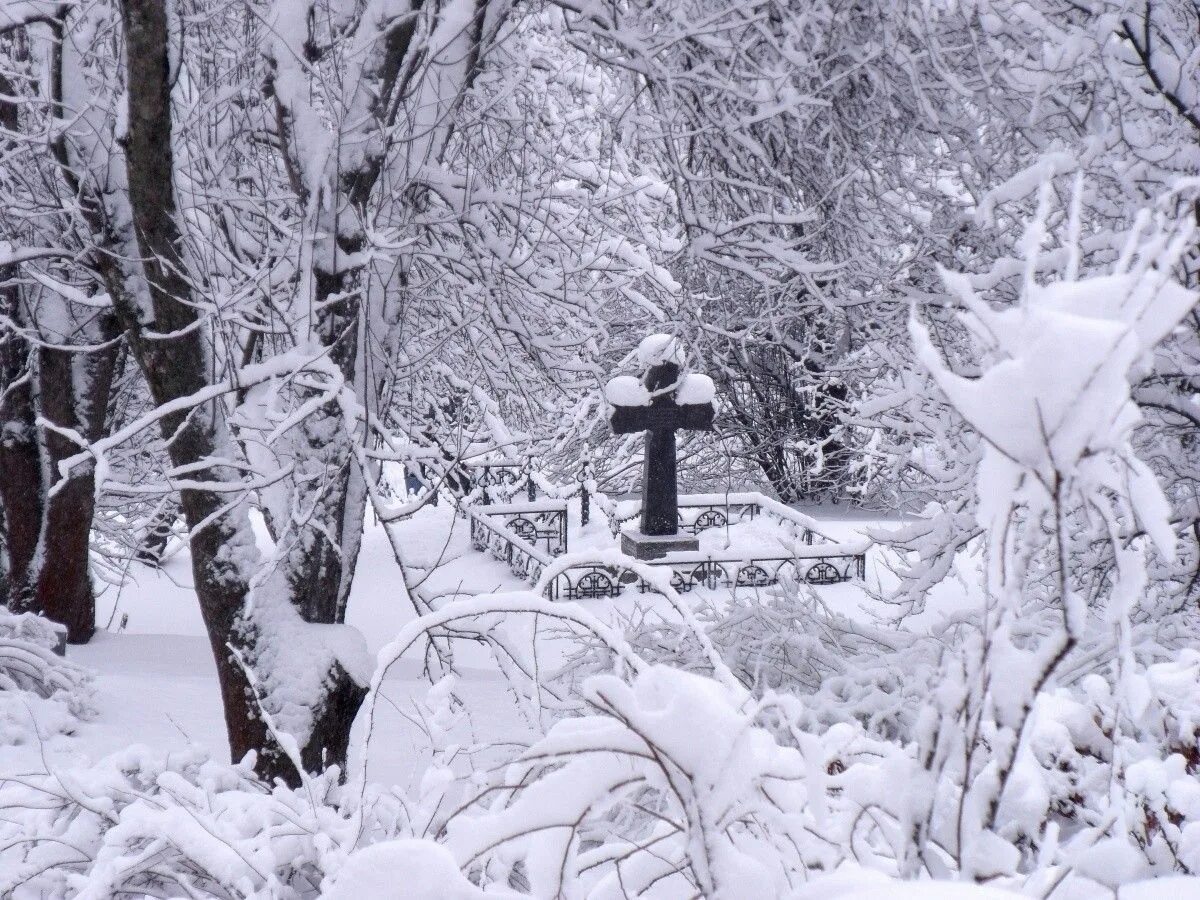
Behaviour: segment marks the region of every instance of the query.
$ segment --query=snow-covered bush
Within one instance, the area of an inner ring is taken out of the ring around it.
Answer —
[[[1068,785],[1061,785],[1058,798],[1068,820],[1061,825],[1061,833],[1068,837],[1073,827],[1098,826],[1109,820],[1125,828],[1124,877],[1179,873],[1200,874],[1200,693],[1200,652],[1189,648],[1178,660],[1156,664],[1130,675],[1125,687],[1136,699],[1131,703],[1121,702],[1110,683],[1095,674],[1087,677],[1069,700],[1061,690],[1043,700],[1054,712],[1052,719],[1057,730],[1038,726],[1031,741],[1031,751],[1046,772],[1056,769],[1068,775],[1070,794],[1063,796]],[[1099,878],[1095,860],[1085,857],[1079,864]],[[1123,789],[1114,796],[1109,793],[1116,784]],[[1112,852],[1113,840],[1103,843]]]
[[[447,821],[447,842],[461,865],[487,883],[524,884],[532,897],[622,898],[635,896],[729,898],[838,895],[802,892],[808,883],[848,865],[860,865],[894,876],[901,870],[906,852],[908,814],[923,786],[914,778],[915,748],[872,738],[858,725],[844,723],[814,731],[802,731],[803,703],[771,692],[756,701],[742,688],[664,666],[653,666],[627,680],[597,675],[584,687],[594,714],[561,722],[480,790],[479,799]],[[975,896],[965,888],[953,896]]]
[[[805,759],[796,749],[781,747],[755,720],[767,709],[717,682],[664,666],[648,668],[629,683],[614,676],[595,676],[583,689],[596,714],[558,722],[545,737],[514,761],[481,794],[477,806],[454,817],[447,825],[449,845],[463,867],[481,866],[485,879],[510,884],[517,862],[533,896],[634,897],[656,885],[667,895],[778,897],[803,878],[808,863],[801,850],[814,844],[805,830],[814,826],[807,796],[813,789]]]
[[[905,814],[905,795],[889,788],[913,769],[913,749],[873,737],[857,721],[810,728],[813,716],[802,699],[761,686],[754,692],[744,686],[665,579],[647,571],[668,604],[680,612],[693,671],[648,662],[621,635],[574,604],[549,602],[531,592],[490,595],[450,605],[404,628],[383,656],[393,662],[447,625],[459,634],[507,632],[546,636],[550,620],[591,634],[591,663],[606,658],[609,672],[585,677],[579,664],[566,666],[586,707],[582,714],[553,717],[546,735],[498,766],[454,780],[446,767],[432,769],[420,786],[427,794],[409,806],[413,831],[446,841],[462,868],[485,885],[519,890],[535,897],[624,897],[648,890],[648,896],[786,896],[816,873],[832,870],[847,860],[862,859],[895,873],[900,855],[892,835]],[[503,643],[511,665],[532,671],[515,640]],[[550,693],[563,682],[549,680],[542,699],[557,706]],[[538,632],[520,628],[520,619],[543,622]],[[390,661],[376,672],[375,689],[381,686]],[[375,705],[374,696],[366,704],[369,734]],[[513,682],[518,691],[539,686]]]
[[[60,644],[61,630],[50,621],[30,613],[14,614],[0,605],[0,746],[23,743],[30,740],[47,737],[54,733],[72,733],[80,720],[90,718],[94,711],[92,677],[88,671],[57,655],[54,650]]]
[[[717,667],[710,678],[622,655],[621,674],[591,676],[580,689],[590,713],[558,720],[540,739],[493,768],[456,772],[446,760],[460,749],[445,742],[453,726],[451,677],[433,687],[421,714],[436,752],[408,795],[358,783],[339,787],[336,771],[296,788],[262,786],[250,765],[216,763],[199,750],[164,755],[133,747],[88,768],[8,778],[0,783],[0,896],[105,898],[133,896],[244,898],[358,897],[402,883],[412,897],[443,900],[522,896],[579,898],[666,897],[821,897],[894,885],[863,872],[863,868],[896,878],[911,853],[922,853],[927,875],[953,875],[953,856],[941,844],[914,845],[913,814],[931,788],[943,810],[963,800],[961,773],[949,766],[935,785],[924,779],[918,744],[873,736],[859,723],[813,724],[812,704],[821,700],[763,690],[757,697]],[[1099,677],[1039,694],[997,821],[991,850],[1011,871],[995,873],[1000,886],[1048,888],[1069,875],[1092,891],[1118,873],[1122,881],[1194,870],[1200,850],[1200,791],[1197,787],[1200,652],[1145,670],[1138,716],[1117,721],[1109,684]],[[943,892],[948,898],[977,896],[966,884]],[[518,595],[503,595],[503,605],[517,606]],[[587,619],[562,603],[562,614]]]
[[[360,833],[366,843],[394,836],[394,806],[384,797],[370,797],[371,817],[356,822],[337,807],[336,773],[309,781],[303,789],[268,788],[255,778],[252,764],[232,765],[215,762],[201,749],[165,754],[135,746],[103,759],[92,767],[5,778],[0,784],[0,806],[4,811],[0,834],[0,896],[104,898],[117,897],[293,898],[317,896],[327,873],[341,865]]]
[[[862,818],[863,798],[875,793],[886,765],[903,767],[899,751],[841,725],[817,737],[795,733],[795,746],[781,746],[773,735],[787,731],[800,709],[792,699],[770,696],[757,700],[738,685],[658,666],[636,665],[637,673],[592,677],[582,689],[593,714],[559,720],[542,739],[492,772],[457,777],[437,754],[412,795],[339,785],[336,771],[297,788],[266,787],[254,777],[251,760],[237,766],[214,762],[200,749],[168,754],[132,747],[86,768],[10,777],[0,782],[0,896],[120,898],[125,897],[287,898],[368,896],[372,886],[404,884],[409,896],[443,900],[500,895],[622,897],[640,885],[659,897],[699,891],[704,897],[783,896],[816,872],[835,868],[857,839],[868,858],[881,841],[874,818]],[[429,723],[435,731],[449,724],[436,708],[445,707],[453,682],[449,679],[432,690]]]
[[[853,619],[828,608],[808,585],[787,582],[749,592],[738,592],[720,605],[705,601],[695,612],[695,622],[739,682],[758,698],[771,691],[805,698],[800,721],[806,729],[821,729],[837,723],[858,723],[872,736],[903,741],[909,740],[930,682],[936,677],[939,657],[946,644],[943,635],[921,635],[903,628],[887,628]],[[637,610],[626,619],[624,637],[641,659],[698,674],[711,675],[714,668],[699,644],[694,626],[651,610]],[[613,659],[602,642],[583,636],[569,668],[574,674],[603,672]]]
[[[1015,875],[1022,867],[1022,842],[1038,839],[1004,818],[1018,790],[1020,768],[1045,694],[1080,655],[1113,686],[1112,714],[1137,720],[1145,702],[1132,641],[1134,616],[1146,584],[1147,559],[1153,554],[1172,559],[1175,545],[1167,503],[1152,472],[1133,450],[1132,434],[1142,419],[1130,390],[1153,350],[1195,306],[1196,296],[1173,281],[1172,272],[1192,234],[1144,216],[1129,236],[1126,249],[1110,274],[1078,279],[1079,206],[1073,207],[1066,242],[1072,255],[1063,278],[1042,284],[1036,276],[1038,255],[1045,240],[1049,192],[1043,189],[1041,206],[1022,243],[1027,260],[1019,303],[994,306],[976,294],[966,278],[947,273],[944,279],[961,304],[960,320],[976,344],[978,374],[967,377],[938,351],[926,327],[914,320],[911,329],[916,352],[951,405],[981,436],[983,450],[976,481],[976,519],[984,540],[984,571],[976,618],[957,648],[945,655],[937,689],[917,730],[919,770],[912,776],[927,783],[923,801],[911,810],[914,837],[905,872],[956,873],[981,879]],[[1038,865],[1071,864],[1081,842],[1087,846],[1108,833],[1138,828],[1123,812],[1128,764],[1119,741],[1113,743],[1109,789],[1086,792],[1110,817],[1099,832],[1059,848],[1053,836]],[[1086,595],[1078,589],[1076,533],[1108,545],[1117,564],[1113,576]],[[1038,836],[1044,834],[1045,818],[1031,822]]]

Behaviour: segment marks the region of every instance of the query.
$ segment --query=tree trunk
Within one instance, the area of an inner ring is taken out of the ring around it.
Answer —
[[[95,629],[95,600],[89,573],[89,539],[95,505],[91,466],[64,483],[57,463],[80,449],[74,441],[46,428],[38,439],[37,416],[94,440],[103,432],[116,352],[113,346],[96,351],[59,349],[60,345],[111,341],[116,335],[114,318],[90,313],[83,323],[61,326],[65,332],[43,336],[56,346],[32,345],[14,332],[0,338],[0,422],[0,433],[0,506],[4,506],[10,558],[5,599],[16,609],[36,611],[66,626],[70,642],[88,641]],[[16,323],[25,320],[22,289],[13,282],[18,273],[12,267],[0,273],[8,287],[0,289],[0,312]],[[21,126],[18,104],[9,99],[18,94],[12,83],[0,74],[0,127],[15,135]],[[70,314],[50,319],[70,323]],[[60,490],[51,494],[50,487],[62,483]]]
[[[161,565],[163,555],[169,543],[179,512],[178,503],[169,497],[152,518],[135,554],[138,561],[157,568]]]
[[[303,618],[310,623],[339,624],[344,622],[347,601],[360,545],[366,494],[364,479],[353,459],[348,440],[342,438],[325,447],[311,446],[311,459],[316,467],[327,466],[317,494],[303,498],[303,508],[312,508],[311,524],[302,525],[300,534],[285,532],[284,541],[290,544],[287,560],[292,597]],[[317,417],[316,424],[320,425],[325,417]]]
[[[167,12],[165,0],[121,0],[125,28],[129,121],[125,151],[134,232],[153,310],[146,311],[129,302],[119,310],[133,350],[159,406],[194,394],[205,386],[207,353],[203,330],[195,327],[197,313],[180,250],[182,243],[174,199]],[[241,661],[254,665],[262,638],[244,614],[256,561],[253,534],[242,505],[227,506],[228,495],[220,490],[190,488],[181,491],[181,503],[189,530],[195,586],[218,671],[232,758],[240,759],[248,752],[257,752],[256,772],[266,780],[281,778],[295,786],[300,777],[269,731]],[[227,431],[222,403],[214,403],[163,417],[162,428],[174,466],[205,466],[191,475],[198,480],[227,484],[236,491],[239,475],[209,460],[234,453],[234,443]],[[334,666],[310,736],[301,746],[302,764],[314,770],[345,762],[351,722],[366,692],[339,666]],[[159,335],[172,334],[171,339],[144,339],[144,332],[151,329]],[[321,575],[325,584],[333,581],[333,575]],[[303,554],[303,540],[294,549]]]
[[[30,345],[20,335],[10,332],[0,336],[0,499],[6,531],[7,567],[6,580],[9,591],[0,601],[16,609],[23,609],[23,591],[35,555],[42,518],[41,470],[33,401]],[[0,310],[7,314],[15,312],[16,287],[0,290]],[[8,273],[0,272],[0,279],[7,278]]]
[[[66,626],[68,643],[86,643],[95,631],[95,598],[90,573],[90,535],[95,505],[94,463],[89,462],[77,467],[64,479],[58,463],[79,451],[76,442],[47,427],[42,433],[42,483],[45,493],[45,507],[34,568],[29,574],[29,606],[38,613]],[[55,425],[74,430],[93,442],[104,435],[107,403],[114,373],[117,352],[115,343],[92,352],[72,351],[43,346],[38,351],[38,403],[41,416]],[[103,316],[97,329],[81,328],[85,336],[107,344],[116,336],[116,321],[110,316]]]
[[[40,468],[33,401],[32,348],[20,334],[0,325],[0,505],[5,531],[4,593],[0,595],[0,602],[16,608],[35,552],[42,516],[40,488]],[[17,267],[7,266],[0,269],[0,314],[17,325],[23,321],[20,289],[14,282]],[[16,93],[9,79],[0,72],[0,128],[15,133],[19,127],[18,105],[9,99]]]

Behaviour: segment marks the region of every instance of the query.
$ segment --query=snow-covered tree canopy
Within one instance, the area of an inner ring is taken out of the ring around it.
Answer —
[[[1163,878],[1200,876],[1200,724],[1194,692],[1200,640],[1200,9],[1191,0],[10,0],[0,4],[0,815],[0,894],[18,896],[351,897],[405,888],[416,897],[900,897],[895,879],[919,882],[916,895],[1164,896]],[[635,562],[617,549],[638,513],[662,400],[715,417],[714,430],[673,432],[663,528],[687,531],[690,549]],[[632,409],[637,428],[611,427],[611,408]],[[645,370],[678,368],[678,381],[652,384]]]

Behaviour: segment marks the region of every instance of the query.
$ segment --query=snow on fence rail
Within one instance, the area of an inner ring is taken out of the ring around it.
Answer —
[[[714,588],[767,587],[786,581],[816,585],[836,584],[865,576],[865,554],[838,555],[838,545],[825,545],[829,548],[819,555],[759,555],[727,557],[699,552],[673,555],[669,558],[641,562],[646,565],[671,569],[671,586],[678,592],[686,593],[698,587]],[[565,569],[546,588],[549,598],[573,600],[620,596],[627,586],[636,585],[642,593],[655,589],[630,569],[598,563],[584,563]]]
[[[801,544],[779,554],[712,553],[703,551],[677,552],[643,564],[671,569],[671,582],[676,591],[687,592],[697,587],[765,587],[788,580],[815,585],[827,585],[865,577],[865,557],[869,541],[835,542],[817,530],[815,519],[759,494],[691,495],[680,498],[681,507],[701,511],[688,523],[692,533],[728,524],[732,515],[740,519],[753,518],[763,511],[798,527]],[[527,581],[537,582],[545,568],[567,552],[567,508],[565,500],[545,500],[532,502],[468,508],[473,547],[507,564],[512,572]],[[613,564],[589,561],[564,568],[545,588],[547,598],[577,600],[619,596],[628,587],[636,585],[642,593],[653,588],[632,570]],[[545,551],[537,545],[540,539],[546,542]]]
[[[759,492],[733,492],[729,493],[694,494],[682,495],[678,499],[680,529],[696,534],[708,528],[722,527],[734,521],[753,519],[764,512],[782,522],[797,526],[805,543],[812,544],[816,538],[833,543],[838,543],[824,533],[819,522],[810,516],[775,500]],[[641,500],[637,498],[610,503],[605,510],[614,534],[618,533],[623,525],[637,517],[641,510]]]
[[[567,553],[568,545],[567,528],[568,524],[567,501],[546,499],[522,503],[492,504],[476,511],[491,519],[502,519],[505,527],[535,547],[539,541],[544,541],[546,551],[554,557]]]
[[[540,578],[543,569],[553,561],[553,555],[543,551],[490,513],[496,507],[486,507],[479,509],[468,507],[467,512],[469,519],[472,546],[478,551],[488,553],[495,558],[508,564],[510,571],[528,581],[535,582]]]

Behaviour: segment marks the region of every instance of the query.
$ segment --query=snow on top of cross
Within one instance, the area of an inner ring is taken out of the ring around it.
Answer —
[[[702,374],[688,373],[681,378],[675,394],[676,402],[680,404],[697,405],[711,403],[715,395],[715,386],[711,377]]]
[[[650,393],[641,380],[633,376],[616,376],[606,384],[604,392],[606,398],[611,405],[624,407],[649,405],[652,399]],[[686,374],[680,378],[675,391],[675,402],[684,405],[698,405],[711,403],[715,395],[715,384],[709,376],[701,374]]]
[[[645,367],[649,367],[671,362],[682,365],[684,361],[683,349],[679,341],[672,335],[660,334],[652,334],[642,340],[637,349],[637,356],[640,363]]]
[[[605,388],[605,396],[609,403],[615,406],[646,406],[650,404],[651,398],[649,392],[640,379],[633,376],[616,376],[608,382]]]

